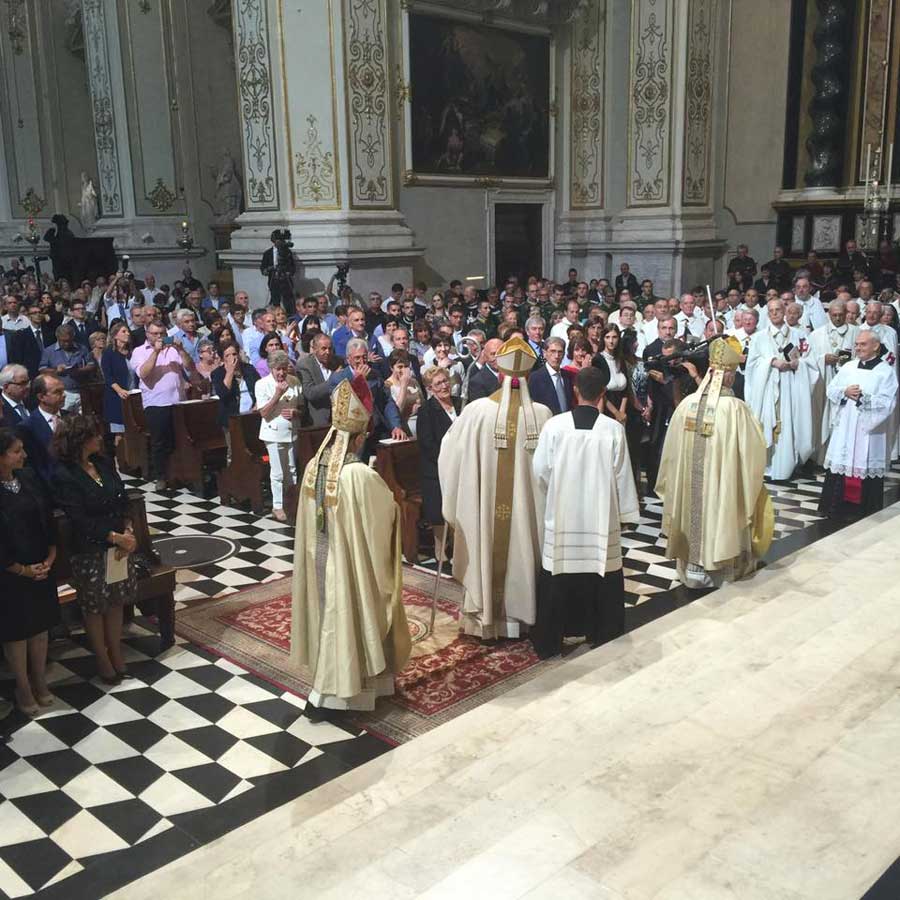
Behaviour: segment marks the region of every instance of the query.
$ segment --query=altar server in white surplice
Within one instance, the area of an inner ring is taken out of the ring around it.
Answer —
[[[502,376],[501,387],[493,395],[468,403],[442,440],[438,463],[444,519],[454,530],[453,576],[466,588],[460,626],[465,633],[486,639],[523,636],[535,620],[537,580],[540,556],[539,524],[542,520],[532,469],[532,457],[542,428],[553,414],[545,405],[531,402],[526,378],[537,359],[533,349],[517,336],[500,346],[495,363]]]
[[[898,382],[893,366],[879,356],[880,344],[878,336],[871,331],[860,331],[856,340],[857,358],[845,364],[828,386],[827,397],[833,408],[834,427],[825,462],[826,472],[819,509],[821,515],[832,516],[868,514],[883,508],[884,476],[890,467],[890,445],[889,422],[897,404]]]
[[[767,304],[769,323],[754,335],[749,347],[745,379],[745,400],[762,425],[767,449],[766,475],[775,480],[789,480],[797,466],[806,462],[813,453],[812,420],[812,390],[819,373],[806,356],[802,357],[807,345],[807,335],[784,324],[785,307],[783,301],[774,299]]]
[[[600,368],[590,367],[580,370],[575,381],[576,406],[572,411],[553,418],[543,429],[532,465],[545,509],[542,532],[542,571],[538,594],[537,620],[530,634],[537,654],[543,658],[561,653],[564,637],[582,636],[593,646],[624,634],[624,583],[620,534],[622,522],[639,522],[639,504],[629,458],[625,428],[618,422],[602,414],[610,373],[604,363]]]
[[[831,404],[826,397],[827,387],[838,372],[841,365],[848,361],[852,353],[858,328],[846,322],[846,301],[834,298],[828,308],[829,323],[814,330],[809,338],[808,360],[818,370],[818,378],[813,388],[812,401],[813,446],[815,462],[823,466],[827,448],[833,425]]]

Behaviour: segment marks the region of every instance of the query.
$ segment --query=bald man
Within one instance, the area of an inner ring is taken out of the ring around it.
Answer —
[[[807,346],[805,333],[785,323],[785,303],[776,298],[767,304],[768,322],[751,340],[747,357],[745,392],[746,401],[762,424],[767,448],[766,476],[775,481],[790,480],[798,466],[805,464],[813,453],[812,408],[812,391],[819,372],[804,355]]]
[[[890,421],[897,403],[898,381],[894,369],[881,355],[881,341],[872,330],[860,330],[855,341],[856,358],[845,364],[826,390],[835,423],[825,462],[826,474],[819,506],[820,514],[830,517],[841,517],[867,515],[884,507],[884,473],[890,469],[892,436],[890,432]]]

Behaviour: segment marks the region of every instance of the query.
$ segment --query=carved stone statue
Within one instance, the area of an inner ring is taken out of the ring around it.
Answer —
[[[81,172],[81,185],[82,183],[80,206],[82,224],[86,232],[91,232],[96,224],[98,217],[98,203],[96,190],[92,178],[85,172]]]
[[[233,221],[241,212],[243,199],[243,190],[236,164],[232,156],[226,151],[223,155],[219,168],[213,172],[216,185],[215,205],[216,217],[219,222],[226,223]]]

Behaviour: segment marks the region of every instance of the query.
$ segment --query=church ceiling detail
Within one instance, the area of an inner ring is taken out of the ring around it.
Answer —
[[[673,0],[633,0],[632,14],[631,65],[631,117],[629,137],[629,206],[663,206],[668,204],[670,195],[671,119],[672,77],[671,55],[673,18]]]
[[[236,7],[237,56],[240,110],[244,144],[244,157],[247,180],[247,210],[278,209],[278,202],[271,66],[268,43],[267,0],[237,0]]]
[[[571,92],[570,191],[572,208],[598,208],[603,206],[603,133],[605,42],[605,0],[589,0],[573,25],[571,59]]]

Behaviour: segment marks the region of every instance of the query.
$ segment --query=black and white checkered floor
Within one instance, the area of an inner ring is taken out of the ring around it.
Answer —
[[[59,702],[34,721],[16,718],[10,744],[0,746],[0,896],[100,897],[390,749],[387,744],[367,733],[326,723],[312,724],[301,715],[305,701],[200,648],[182,641],[157,659],[151,623],[139,619],[128,628],[127,659],[133,678],[112,689],[93,679],[93,662],[82,635],[51,646],[50,682]],[[292,528],[185,492],[158,494],[149,483],[131,482],[144,491],[151,530],[166,535],[213,534],[231,539],[238,547],[233,556],[213,564],[178,571],[177,608],[285,576],[293,566]],[[640,525],[624,534],[627,602],[636,607],[677,587],[674,564],[663,557],[665,541],[660,536],[661,506],[652,502],[645,505]],[[776,540],[820,521],[816,511],[819,489],[817,479],[805,479],[771,487],[777,515]]]

